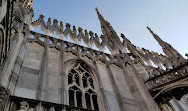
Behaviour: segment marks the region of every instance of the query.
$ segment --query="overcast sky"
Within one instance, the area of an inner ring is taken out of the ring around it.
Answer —
[[[63,21],[64,25],[68,23],[77,27],[81,27],[90,31],[96,32],[99,36],[102,33],[100,28],[100,24],[96,14],[95,10],[96,6],[105,19],[110,22],[110,23],[119,36],[121,32],[135,45],[141,47],[161,53],[162,51],[161,47],[158,44],[153,37],[146,28],[148,26],[157,34],[161,37],[161,39],[169,43],[176,49],[184,56],[188,51],[188,0],[34,0],[33,6],[35,15],[34,20],[38,19],[39,14],[44,14],[46,21],[50,16],[50,18],[60,20],[58,21]]]

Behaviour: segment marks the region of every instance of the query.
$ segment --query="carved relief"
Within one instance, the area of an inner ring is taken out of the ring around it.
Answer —
[[[4,111],[3,110],[6,104],[8,97],[8,93],[5,88],[4,88],[0,86],[0,111]]]
[[[17,111],[28,111],[29,107],[29,105],[26,101],[22,101],[21,103],[20,101],[20,105],[21,105],[19,110]]]
[[[177,71],[169,72],[153,79],[146,81],[146,86],[149,88],[147,89],[152,89],[164,84],[169,83],[172,81],[174,81],[174,80],[182,78],[187,76],[188,75],[186,67],[181,68],[176,70]]]
[[[25,100],[18,103],[17,99],[15,102],[13,99],[12,104],[10,110],[11,111],[88,111],[88,109],[75,107],[65,105],[59,104],[57,105],[56,103],[55,105],[52,103],[47,103],[46,105],[46,102],[42,102],[36,101],[35,100],[31,102],[32,101],[30,101],[25,98],[22,99],[26,99]],[[0,110],[3,111],[5,110]],[[88,93],[90,93],[89,91]],[[92,96],[94,96],[93,94]]]
[[[20,101],[20,109],[16,111],[35,111],[33,107],[32,109],[26,101],[22,101],[21,103]]]
[[[49,110],[50,111],[55,111],[55,107],[52,106]]]

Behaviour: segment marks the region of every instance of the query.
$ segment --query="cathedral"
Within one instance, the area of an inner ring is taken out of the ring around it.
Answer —
[[[34,10],[32,6],[34,0],[0,0],[0,111],[188,111],[188,59],[184,58],[181,54],[168,43],[164,41],[147,26],[148,31],[160,45],[164,53],[162,54],[136,46],[122,34],[118,35],[110,24],[102,15],[96,7],[96,11],[101,27],[102,34],[98,35],[94,32],[83,29],[80,27],[72,26],[68,23],[58,22],[58,20],[49,18],[46,22],[44,19],[44,15],[40,15],[38,19],[34,21]],[[64,41],[68,36],[73,42]],[[42,33],[34,31],[34,29],[42,29]],[[108,49],[109,53],[105,53],[104,49]],[[51,37],[55,33],[57,37]]]

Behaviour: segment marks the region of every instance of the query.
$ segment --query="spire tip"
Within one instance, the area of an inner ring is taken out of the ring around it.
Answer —
[[[95,9],[98,14],[99,12],[99,11],[97,7]]]
[[[150,32],[151,31],[150,27],[147,26],[147,28]]]
[[[98,11],[98,8],[96,6],[95,10]]]
[[[155,34],[154,33],[151,29],[151,28],[147,26],[147,28],[154,36]]]

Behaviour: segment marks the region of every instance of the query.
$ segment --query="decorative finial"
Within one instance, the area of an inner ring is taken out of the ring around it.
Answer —
[[[188,57],[188,53],[187,53],[184,55]]]
[[[147,28],[153,36],[158,42],[161,46],[163,45],[164,41],[162,40],[161,39],[157,34],[155,34],[147,25]]]
[[[97,7],[95,9],[98,14],[99,12],[99,11]]]
[[[97,7],[95,9],[97,13],[98,18],[101,24],[105,24],[103,23],[106,22],[103,17],[100,13]]]
[[[153,34],[155,33],[150,29],[151,28],[147,26],[147,29]]]

